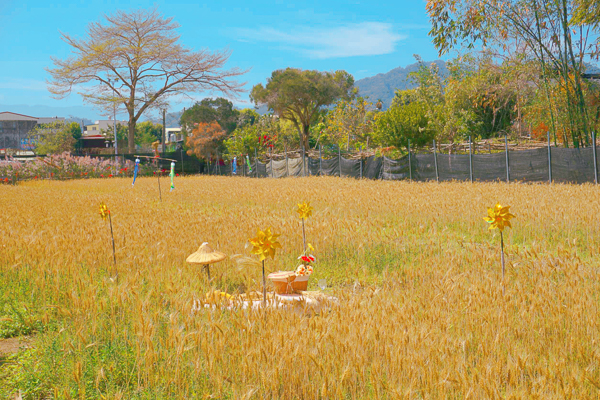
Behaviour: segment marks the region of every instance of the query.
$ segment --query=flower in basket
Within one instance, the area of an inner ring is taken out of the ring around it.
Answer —
[[[307,275],[307,271],[305,266],[303,265],[299,265],[301,266],[298,266],[295,272],[295,275],[298,276],[302,276]]]
[[[303,264],[299,265],[295,271],[295,276],[305,276],[309,275],[313,273],[313,268],[311,264],[317,259],[312,255],[303,254],[297,259],[301,260]],[[314,251],[314,248],[308,243],[309,248]]]
[[[311,255],[303,255],[297,258],[299,259],[306,263],[310,263],[315,261],[315,257]]]

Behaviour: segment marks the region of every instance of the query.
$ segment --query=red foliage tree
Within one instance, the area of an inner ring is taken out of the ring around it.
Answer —
[[[216,121],[209,123],[200,123],[192,130],[191,135],[187,137],[186,144],[191,149],[187,151],[188,156],[194,154],[199,158],[210,159],[214,153],[215,155],[226,137],[226,133]]]

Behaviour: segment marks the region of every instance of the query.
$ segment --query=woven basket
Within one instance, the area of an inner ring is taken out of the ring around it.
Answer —
[[[302,276],[297,276],[295,280],[291,282],[291,286],[293,291],[297,293],[298,292],[307,290],[309,275],[306,275]]]
[[[278,271],[268,275],[268,279],[272,280],[276,294],[291,294],[296,293],[307,290],[309,275],[301,276],[296,276],[293,271]]]
[[[293,292],[292,284],[296,277],[294,273],[290,271],[280,271],[269,274],[267,278],[273,282],[274,287],[277,294],[292,294]]]

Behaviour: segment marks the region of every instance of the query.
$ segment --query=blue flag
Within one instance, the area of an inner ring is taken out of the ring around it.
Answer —
[[[137,157],[135,161],[134,176],[132,186],[134,186],[137,176],[139,168],[140,159],[138,158]]]

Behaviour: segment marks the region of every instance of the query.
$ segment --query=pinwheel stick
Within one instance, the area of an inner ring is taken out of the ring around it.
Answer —
[[[205,271],[206,270],[209,282],[211,280],[210,273],[210,266],[209,264],[205,264],[204,267]]]
[[[110,212],[108,215],[109,217],[109,223],[111,232],[111,236],[113,253],[113,259],[115,268],[115,272],[118,278],[118,273],[116,261],[114,234],[113,233],[112,220]]]
[[[303,241],[304,251],[305,253],[307,249],[306,246],[305,229],[305,227],[304,218],[302,218],[302,225]]]
[[[501,237],[501,254],[502,274],[503,294],[504,296],[505,294],[505,267],[504,252],[503,235],[503,231],[500,231]]]
[[[262,263],[262,269],[263,287],[263,295],[264,305],[266,306],[267,299],[266,296],[266,288],[265,269],[265,261],[263,258]]]

